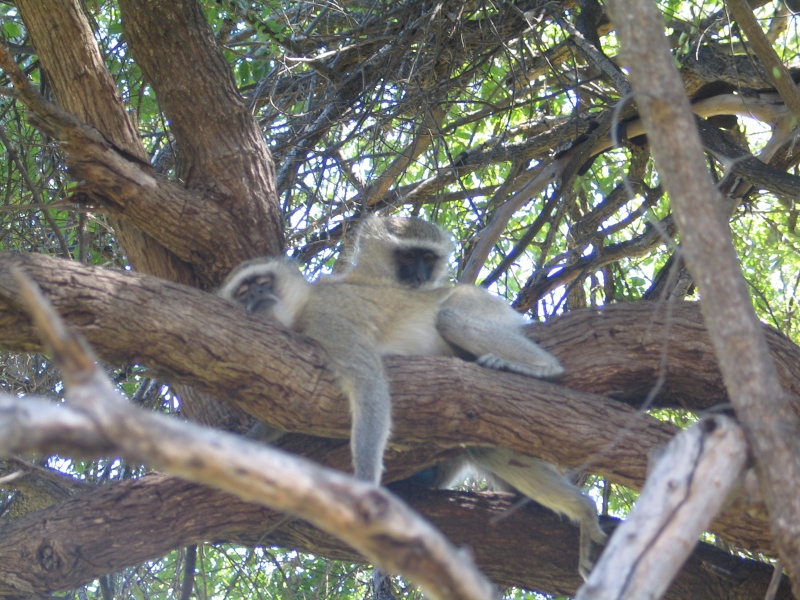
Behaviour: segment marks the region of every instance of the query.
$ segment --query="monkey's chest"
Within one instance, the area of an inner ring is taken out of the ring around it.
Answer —
[[[410,316],[394,323],[383,335],[379,348],[381,355],[427,355],[432,356],[453,355],[450,347],[442,338],[437,330],[434,315],[424,315],[417,317]]]

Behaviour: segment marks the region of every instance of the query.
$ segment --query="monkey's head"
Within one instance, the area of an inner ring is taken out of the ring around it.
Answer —
[[[415,288],[436,286],[445,278],[447,271],[447,258],[453,250],[453,244],[448,234],[436,224],[414,217],[383,218],[373,215],[364,220],[357,232],[350,273],[365,277],[398,283]]]
[[[275,320],[287,327],[292,327],[296,316],[302,309],[307,298],[309,285],[300,272],[297,264],[290,259],[283,257],[263,257],[246,261],[237,266],[228,276],[216,295],[244,308],[248,312]]]

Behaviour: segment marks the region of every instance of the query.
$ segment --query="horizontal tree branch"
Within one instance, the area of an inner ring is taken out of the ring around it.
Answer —
[[[568,372],[561,385],[489,370],[456,359],[392,358],[387,361],[392,386],[395,428],[386,458],[392,478],[408,475],[418,468],[419,448],[437,444],[441,450],[466,445],[497,445],[608,477],[611,481],[639,488],[647,472],[647,452],[668,442],[676,428],[596,393],[642,402],[650,392],[661,404],[705,408],[713,401],[724,402],[726,397],[696,305],[645,304],[609,306],[603,311],[578,311],[530,331],[561,359]],[[114,272],[38,255],[1,255],[0,266],[0,347],[16,351],[35,351],[41,349],[26,317],[21,311],[8,270],[14,263],[35,279],[66,322],[83,333],[105,361],[117,364],[141,363],[165,381],[196,386],[227,401],[233,401],[259,419],[286,430],[327,437],[348,438],[350,425],[346,404],[323,365],[322,353],[301,337],[235,310],[212,295],[146,276]],[[714,524],[714,531],[746,548],[768,552],[771,545],[762,520],[735,510]],[[773,332],[770,336],[777,365],[789,389],[797,385],[800,349]],[[339,444],[335,460],[342,468],[350,463],[345,445]]]
[[[10,522],[0,522],[0,575],[19,564],[23,580],[40,593],[75,587],[104,574],[160,557],[173,549],[206,542],[289,548],[350,562],[363,562],[362,556],[342,542],[298,519],[281,525],[283,515],[268,508],[243,501],[223,492],[161,474],[152,474],[139,479],[110,484],[72,498],[50,509]],[[578,530],[546,509],[530,503],[514,511],[515,499],[505,494],[427,491],[407,486],[393,490],[414,509],[435,524],[453,543],[470,548],[480,570],[500,585],[513,585],[565,595],[573,595],[582,581],[576,571]],[[708,544],[700,543],[664,598],[671,600],[700,597],[710,600],[747,600],[763,597],[772,573],[771,565],[734,556]],[[18,583],[0,576],[0,598],[19,591]],[[783,582],[777,599],[791,599],[788,583]],[[608,528],[613,520],[605,519],[604,525]]]

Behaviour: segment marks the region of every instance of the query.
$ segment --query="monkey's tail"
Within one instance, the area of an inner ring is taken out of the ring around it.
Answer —
[[[470,448],[467,453],[475,467],[504,482],[533,500],[581,525],[595,542],[603,542],[606,536],[599,526],[595,503],[576,486],[551,463],[504,448]]]

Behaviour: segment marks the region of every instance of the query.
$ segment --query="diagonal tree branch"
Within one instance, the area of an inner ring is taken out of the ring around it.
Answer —
[[[778,553],[793,580],[795,594],[800,595],[800,449],[800,420],[780,382],[759,322],[755,314],[727,226],[723,200],[704,167],[703,152],[695,122],[666,40],[662,15],[651,1],[615,0],[609,4],[621,42],[623,58],[630,71],[637,103],[648,132],[653,155],[671,199],[681,233],[684,257],[702,295],[702,308],[730,398],[755,454]]]
[[[795,117],[795,127],[800,119],[800,95],[789,71],[780,59],[772,45],[756,19],[750,6],[746,0],[727,0],[726,5],[754,48],[755,53],[764,66],[764,71],[775,87],[786,105]]]
[[[147,156],[135,126],[127,112],[111,75],[106,67],[95,37],[84,12],[85,6],[78,0],[54,0],[45,5],[35,0],[20,0],[16,5],[28,31],[62,108],[100,131],[113,147],[128,157],[146,164]],[[123,227],[118,219],[112,218],[117,235],[133,265],[141,271],[188,284],[196,283],[193,275],[186,265],[167,248],[139,229],[130,225]],[[24,96],[24,84],[7,63],[4,68]]]
[[[234,233],[240,241],[231,240],[224,228],[217,235],[217,248],[221,239],[229,240],[225,245],[240,246],[238,259],[282,253],[284,228],[277,192],[273,161],[265,139],[247,103],[238,90],[230,67],[197,0],[179,0],[155,4],[147,0],[121,0],[120,5],[123,29],[132,54],[157,95],[160,105],[169,121],[177,146],[178,181],[204,199],[209,211],[227,210],[236,223],[246,223],[247,227],[237,227]],[[173,35],[175,30],[193,32],[187,36]],[[153,40],[159,40],[159,52],[153,52]]]

